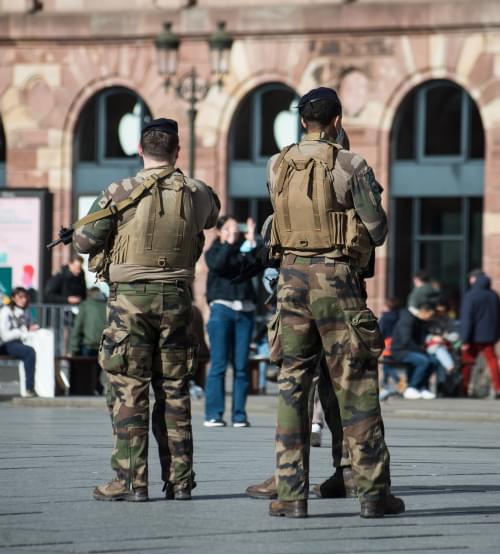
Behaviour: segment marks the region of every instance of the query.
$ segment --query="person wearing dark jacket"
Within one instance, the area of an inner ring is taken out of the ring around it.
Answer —
[[[70,344],[70,350],[73,355],[92,356],[97,356],[102,334],[106,323],[106,297],[98,287],[94,287],[89,290],[87,299],[81,303],[78,314],[75,320],[71,331]]]
[[[494,347],[500,336],[500,300],[498,296],[491,288],[491,279],[480,270],[470,273],[469,280],[471,287],[465,294],[461,303],[460,316],[460,336],[463,343],[462,348],[462,369],[464,390],[467,394],[472,368],[478,355],[482,353],[490,370],[491,384],[495,391],[495,397],[500,399],[500,370]]]
[[[432,373],[438,371],[438,363],[434,357],[426,353],[425,343],[430,321],[434,315],[434,311],[431,305],[424,304],[417,309],[401,310],[398,321],[394,328],[392,338],[392,356],[396,361],[410,364],[414,367],[409,377],[408,386],[402,395],[408,399],[434,399],[435,395],[427,389],[427,382]]]
[[[216,225],[218,237],[204,255],[209,270],[207,282],[207,300],[210,306],[210,316],[208,324],[208,332],[210,341],[211,363],[207,379],[205,394],[205,427],[219,427],[227,425],[223,418],[225,407],[225,375],[228,362],[232,361],[234,372],[232,412],[232,422],[234,427],[249,427],[246,410],[246,402],[249,384],[247,368],[248,364],[249,348],[253,332],[256,296],[251,280],[247,280],[241,283],[235,283],[231,280],[239,275],[244,265],[254,263],[257,250],[255,238],[255,223],[250,218],[247,222],[247,232],[243,242],[236,219],[229,216],[222,216]]]
[[[83,260],[81,256],[73,254],[68,265],[63,267],[61,271],[50,278],[45,289],[45,302],[59,304],[71,304],[75,305],[80,304],[81,301],[86,299],[86,286],[84,273],[82,268]]]
[[[98,287],[92,287],[89,291],[86,299],[80,304],[78,314],[75,319],[71,330],[70,343],[70,351],[73,356],[97,357],[102,334],[106,323],[106,309],[107,301],[106,297]],[[95,372],[96,392],[102,394],[104,389],[100,379],[101,369],[96,360],[95,365],[89,364],[89,372]]]

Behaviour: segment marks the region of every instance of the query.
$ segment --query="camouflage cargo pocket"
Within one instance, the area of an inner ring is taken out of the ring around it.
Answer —
[[[349,328],[351,344],[351,351],[354,356],[364,360],[372,358],[377,359],[381,354],[384,348],[384,342],[378,326],[377,319],[370,309],[364,309],[360,310],[344,310],[345,317]]]
[[[128,364],[127,357],[129,346],[129,333],[125,330],[114,330],[106,329],[103,334],[100,345],[98,358],[99,364],[103,369],[112,374],[126,374]]]
[[[161,351],[162,373],[165,378],[172,379],[180,379],[191,376],[195,372],[197,361],[197,345],[192,345],[192,346],[180,348],[171,348]]]
[[[279,366],[282,364],[283,353],[281,337],[281,320],[277,311],[276,312],[268,324],[269,357],[271,362]]]

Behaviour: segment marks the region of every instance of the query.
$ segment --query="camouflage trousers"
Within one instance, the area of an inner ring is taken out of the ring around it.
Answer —
[[[346,443],[343,438],[343,431],[339,404],[333,389],[328,367],[322,352],[313,380],[314,384],[310,389],[309,402],[309,418],[310,420],[309,427],[312,421],[314,398],[314,386],[318,383],[318,392],[326,423],[332,435],[332,459],[334,468],[349,466],[351,465],[349,453]],[[280,368],[283,363],[283,352],[281,330],[281,322],[280,313],[277,311],[271,320],[268,325],[268,338],[270,349],[270,360]]]
[[[108,306],[108,324],[103,334],[98,360],[108,374],[109,383],[107,403],[111,413],[114,441],[111,464],[119,479],[125,480],[129,486],[134,488],[148,486],[149,387],[151,383],[155,399],[152,415],[152,430],[158,445],[163,480],[185,485],[191,483],[193,450],[190,402],[188,380],[194,370],[195,356],[195,346],[188,332],[192,313],[190,288],[181,282],[175,283],[147,283],[117,284],[112,286]]]
[[[278,289],[278,309],[281,321],[281,338],[283,353],[283,362],[279,377],[278,413],[276,435],[278,498],[282,500],[307,499],[309,486],[309,449],[310,431],[308,409],[309,394],[318,358],[324,353],[334,394],[337,398],[345,443],[350,457],[354,477],[360,499],[378,499],[387,494],[390,483],[389,453],[385,443],[383,425],[378,397],[378,379],[377,358],[381,352],[383,345],[375,316],[366,306],[364,288],[357,274],[347,264],[340,262],[324,262],[322,258],[287,257],[281,267]],[[324,392],[324,381],[319,390]]]

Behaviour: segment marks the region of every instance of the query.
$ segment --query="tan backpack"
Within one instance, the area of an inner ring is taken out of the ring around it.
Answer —
[[[273,192],[275,212],[271,237],[271,246],[278,246],[284,249],[308,252],[326,251],[337,249],[356,260],[358,266],[363,267],[367,264],[371,254],[372,248],[368,232],[353,208],[347,209],[339,205],[335,196],[333,171],[340,145],[321,140],[314,154],[304,155],[295,144],[287,147],[281,152],[273,168],[277,176],[277,183]]]
[[[146,195],[139,201],[133,218],[118,227],[111,251],[111,263],[116,264],[134,264],[150,267],[181,269],[189,269],[193,267],[199,253],[198,236],[192,196],[197,191],[195,187],[191,188],[182,174],[175,173],[163,180],[159,179]]]

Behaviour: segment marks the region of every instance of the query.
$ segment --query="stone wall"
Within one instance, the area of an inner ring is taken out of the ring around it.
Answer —
[[[197,127],[197,175],[216,188],[226,208],[227,143],[230,125],[238,105],[248,92],[266,82],[283,82],[301,94],[318,84],[337,87],[345,104],[345,126],[350,135],[352,147],[365,155],[385,189],[386,209],[389,196],[389,136],[395,113],[402,99],[414,87],[432,78],[447,78],[463,86],[477,102],[486,132],[484,240],[484,268],[493,276],[496,289],[500,287],[500,3],[488,1],[476,2],[474,12],[467,3],[455,2],[364,4],[305,6],[266,2],[266,6],[243,9],[237,1],[224,10],[216,0],[199,0],[197,8],[179,9],[188,2],[138,1],[127,5],[128,12],[113,13],[114,2],[106,2],[108,13],[100,16],[97,1],[91,15],[82,9],[91,5],[89,1],[44,0],[45,12],[29,16],[15,13],[0,17],[0,105],[7,141],[7,183],[9,187],[49,187],[55,196],[54,231],[72,219],[72,148],[75,123],[85,102],[100,89],[118,84],[131,88],[144,98],[155,116],[166,115],[179,119],[182,142],[187,143],[186,107],[171,90],[166,91],[157,70],[153,42],[163,20],[174,20],[174,30],[182,36],[179,75],[195,64],[200,74],[210,77],[207,37],[219,19],[227,19],[229,31],[235,35],[230,71],[221,90],[214,86],[200,106]],[[377,277],[368,283],[376,310],[381,308],[386,288],[387,247],[382,247],[377,260]],[[205,267],[201,260],[196,290],[200,300],[203,295]],[[67,248],[54,251],[54,269],[67,259]],[[180,163],[187,167],[187,148],[183,148]],[[9,6],[25,7],[29,2],[11,2]],[[132,17],[135,8],[145,9]]]

